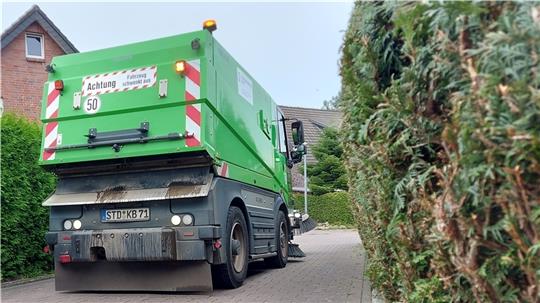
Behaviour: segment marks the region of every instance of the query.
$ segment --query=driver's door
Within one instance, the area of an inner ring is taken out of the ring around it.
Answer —
[[[279,191],[288,196],[289,188],[289,179],[288,174],[290,173],[287,167],[288,157],[288,145],[286,133],[286,122],[283,114],[278,107],[277,112],[277,139],[275,160],[275,164],[276,174],[280,180],[281,185],[283,188]]]

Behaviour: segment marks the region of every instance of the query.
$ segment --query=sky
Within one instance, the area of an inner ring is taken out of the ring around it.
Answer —
[[[216,19],[218,26],[215,37],[255,79],[262,85],[279,105],[321,108],[324,100],[328,100],[337,95],[340,88],[338,65],[342,40],[353,4],[349,2],[318,3],[249,2],[223,3],[107,3],[103,2],[85,3],[53,3],[39,2],[39,6],[72,43],[82,52],[184,33],[199,30],[206,19]],[[32,3],[2,2],[2,32],[34,4]]]

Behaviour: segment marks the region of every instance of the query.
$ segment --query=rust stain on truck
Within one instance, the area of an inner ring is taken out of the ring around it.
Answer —
[[[122,200],[125,196],[127,192],[126,191],[126,187],[124,186],[115,186],[117,187],[109,188],[99,193],[98,192],[96,201],[102,203],[109,203],[112,201],[118,200]]]

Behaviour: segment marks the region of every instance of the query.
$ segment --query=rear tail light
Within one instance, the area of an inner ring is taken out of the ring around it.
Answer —
[[[70,255],[60,255],[59,258],[59,262],[63,264],[70,263],[71,263],[72,260]]]
[[[62,80],[56,80],[54,83],[56,91],[57,90],[62,91],[64,88],[64,84]]]

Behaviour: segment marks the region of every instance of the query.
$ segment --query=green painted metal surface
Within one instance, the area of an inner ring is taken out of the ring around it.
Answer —
[[[44,166],[122,158],[202,151],[207,153],[213,158],[218,171],[226,177],[281,193],[285,200],[289,201],[290,185],[287,177],[286,156],[280,150],[278,110],[276,104],[268,94],[206,30],[101,50],[55,57],[52,61],[54,72],[49,74],[49,78],[43,89],[43,102],[41,118],[43,122],[43,140],[40,164]],[[94,128],[99,133],[138,128],[143,121],[149,124],[148,137],[163,136],[173,133],[192,135],[191,139],[150,141],[146,143],[123,144],[117,152],[110,146],[86,148],[61,149],[88,143],[89,129]],[[188,69],[186,75],[179,75],[174,68],[177,60],[185,60],[191,66],[199,65],[199,86],[194,88],[193,74]],[[62,80],[65,86],[60,95],[56,97],[52,82]],[[160,96],[160,83],[167,80],[166,96]],[[194,49],[191,44],[197,38],[201,47]],[[191,94],[196,89],[198,96],[188,97],[187,93]],[[95,95],[99,100],[99,108],[95,107]],[[76,94],[81,94],[79,109]]]

